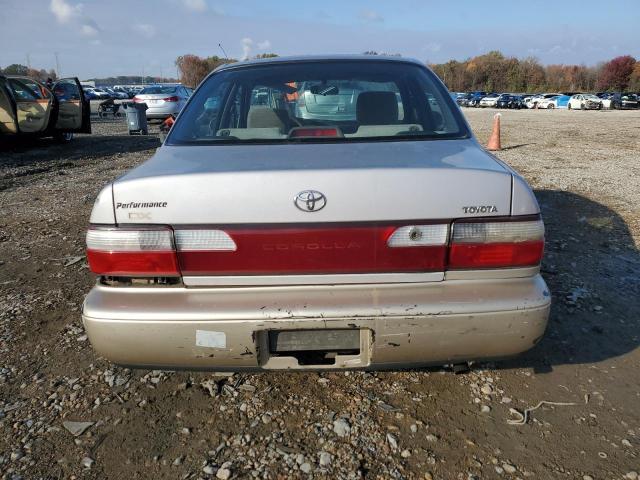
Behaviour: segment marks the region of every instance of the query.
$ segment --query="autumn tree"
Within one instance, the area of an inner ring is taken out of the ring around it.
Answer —
[[[632,73],[633,73],[636,61],[632,56],[627,55],[617,57],[606,63],[605,63],[599,76],[597,85],[598,89],[604,90],[625,91],[630,82]]]
[[[640,92],[640,61],[635,63],[634,68],[630,76],[628,88],[633,91]]]

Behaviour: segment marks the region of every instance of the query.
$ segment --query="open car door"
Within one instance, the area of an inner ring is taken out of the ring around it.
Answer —
[[[6,80],[5,78],[0,76],[0,135],[14,135],[18,133],[15,105],[13,103],[11,95],[7,89]]]
[[[67,78],[56,81],[53,86],[52,90],[58,102],[58,110],[56,119],[53,127],[55,131],[64,132],[91,133],[90,112],[90,106],[89,102],[85,97],[80,83],[78,78]]]
[[[42,85],[38,82],[29,78],[24,77],[7,77],[6,86],[15,103],[15,117],[18,133],[37,134],[41,134],[47,129],[49,122],[53,100],[52,94]]]

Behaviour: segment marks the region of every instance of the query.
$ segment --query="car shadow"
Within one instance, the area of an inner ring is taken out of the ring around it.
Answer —
[[[161,144],[159,137],[155,132],[148,135],[128,135],[125,130],[125,134],[107,135],[76,135],[72,141],[67,143],[60,143],[52,138],[20,138],[4,139],[0,144],[0,152],[9,154],[0,156],[0,166],[23,166],[34,163],[77,160],[82,159],[93,159],[123,153],[138,152],[158,148]]]
[[[536,347],[518,357],[500,362],[496,366],[503,369],[529,367],[540,373],[547,372],[557,365],[594,363],[623,355],[636,349],[640,342],[640,255],[628,227],[623,218],[610,208],[575,193],[551,190],[537,190],[535,193],[539,201],[546,229],[545,257],[542,266],[542,274],[548,284],[553,299],[549,323],[544,337]]]

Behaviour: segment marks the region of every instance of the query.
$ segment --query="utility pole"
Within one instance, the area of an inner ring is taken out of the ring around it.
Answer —
[[[31,69],[30,54],[31,53],[27,53],[26,55],[27,65],[29,69]]]
[[[59,60],[59,56],[58,52],[54,52],[56,64],[56,74],[58,78],[61,78],[61,74]]]

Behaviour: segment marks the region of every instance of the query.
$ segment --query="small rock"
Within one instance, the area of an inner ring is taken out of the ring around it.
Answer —
[[[85,457],[81,459],[81,464],[84,468],[89,469],[91,468],[95,461],[90,457]]]
[[[505,472],[510,474],[514,474],[516,472],[516,468],[512,465],[511,464],[503,463],[502,466]]]
[[[204,466],[202,470],[205,474],[209,475],[213,475],[215,472],[215,470],[213,466],[207,464],[207,465]]]
[[[639,477],[640,479],[640,475],[635,471],[630,471],[624,475],[624,479],[627,480],[638,480]]]
[[[392,449],[394,451],[398,449],[398,445],[397,440],[394,435],[390,434],[392,433],[387,433],[386,437],[387,441]]]
[[[62,426],[74,436],[79,436],[83,434],[87,429],[94,425],[94,422],[84,422],[68,421],[64,421]]]
[[[228,480],[231,476],[231,471],[227,468],[219,468],[216,474],[216,478],[220,479],[221,480]]]
[[[411,456],[411,452],[407,449],[406,449],[401,452],[402,459],[403,458],[407,458]]]
[[[426,472],[424,475],[424,480],[433,480],[433,477],[431,473],[430,472]]]
[[[427,441],[432,442],[436,442],[438,441],[438,437],[436,435],[432,434],[429,434],[425,437]]]
[[[312,468],[311,465],[307,462],[305,462],[300,465],[300,469],[303,473],[307,474],[311,472]]]
[[[416,424],[412,424],[410,427],[410,431],[413,433],[416,433],[418,429],[417,425]]]
[[[583,480],[594,480],[592,476],[588,475],[583,475]]]
[[[497,466],[495,466],[495,470],[498,474],[502,475],[504,473],[504,469],[500,466],[495,465]]]
[[[484,384],[481,388],[481,392],[486,395],[489,395],[493,393],[493,388],[492,386],[488,384]]]
[[[182,464],[184,460],[184,455],[182,455],[178,457],[172,462],[173,467],[174,466],[178,466]]]
[[[330,465],[332,457],[330,456],[332,455],[327,452],[321,452],[320,454],[319,461],[319,465],[325,467],[329,465]]]
[[[627,447],[631,447],[632,445],[630,441],[626,439],[623,439],[621,442],[623,446]]]
[[[491,411],[491,407],[487,405],[482,405],[480,411],[483,413],[489,413]]]
[[[183,435],[189,435],[191,432],[190,428],[185,427],[181,429],[180,432]]]
[[[343,418],[339,418],[333,422],[333,430],[339,437],[343,437],[349,434],[351,430],[351,426],[347,420]]]
[[[267,424],[271,422],[271,415],[267,413],[266,413],[262,415],[261,419],[264,424]]]

